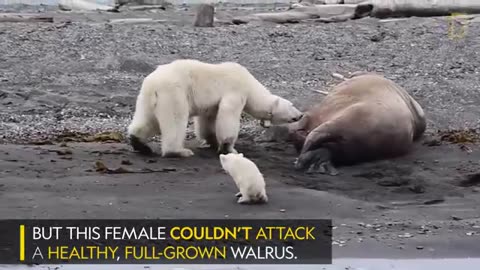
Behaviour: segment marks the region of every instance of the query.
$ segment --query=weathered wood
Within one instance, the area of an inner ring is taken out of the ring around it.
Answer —
[[[117,0],[118,3],[122,4],[126,4],[145,5],[163,5],[161,6],[171,5],[171,1],[165,0]]]
[[[200,4],[198,7],[194,23],[194,26],[199,27],[213,27],[214,17],[214,6],[209,4]]]
[[[123,6],[125,10],[126,9],[133,10],[151,10],[158,9],[165,10],[170,7],[172,7],[172,5],[171,1],[167,0],[116,0],[118,6]]]
[[[158,23],[163,23],[167,22],[166,20],[162,20],[150,18],[126,18],[122,19],[113,19],[109,20],[109,23],[112,24],[139,24]]]
[[[480,14],[480,1],[476,0],[369,0],[361,4],[358,6],[369,4],[373,5],[373,9],[371,13],[372,17],[382,18],[393,17],[403,17],[416,16],[420,17],[439,16],[447,16],[455,13],[476,14]]]
[[[51,16],[42,15],[34,14],[14,13],[0,13],[0,22],[46,22],[53,23],[55,19]]]
[[[304,6],[300,6],[287,11],[274,13],[259,13],[251,15],[237,17],[233,19],[233,23],[238,24],[247,23],[253,21],[262,21],[278,23],[287,23],[300,22],[300,21],[316,19],[320,21],[328,22],[345,21],[351,19],[355,19],[368,16],[372,8],[372,5],[364,5],[361,7],[354,5],[339,4],[337,5],[324,5]]]
[[[344,4],[359,4],[367,1],[369,0],[343,0],[344,2]]]
[[[299,0],[296,4],[307,6],[312,5],[322,5],[341,4],[359,4],[359,3],[367,1],[368,0]]]
[[[60,10],[69,11],[92,11],[96,10],[103,11],[118,12],[118,9],[120,5],[112,6],[100,4],[97,3],[96,0],[60,0],[58,5]]]
[[[162,5],[141,5],[139,6],[129,6],[128,9],[138,11],[150,10],[157,9],[166,10],[166,6]]]

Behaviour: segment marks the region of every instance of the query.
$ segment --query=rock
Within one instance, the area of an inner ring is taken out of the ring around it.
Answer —
[[[433,200],[428,200],[423,203],[426,205],[430,205],[437,204],[445,202],[445,200],[443,199],[431,199]]]
[[[159,5],[166,6],[171,5],[171,1],[165,0],[117,0],[118,3],[123,5],[127,4],[146,5]]]
[[[96,161],[95,164],[95,168],[97,172],[104,172],[108,170],[108,169],[103,162],[99,161]]]
[[[197,10],[196,17],[195,16],[194,26],[197,27],[213,27],[214,17],[214,6],[209,4],[200,4]]]
[[[49,152],[56,152],[57,154],[58,155],[62,156],[66,155],[70,155],[73,154],[71,150],[67,149],[63,150],[49,150]]]
[[[394,187],[407,185],[411,182],[410,181],[409,179],[391,179],[387,180],[384,180],[377,182],[377,185],[388,187]]]
[[[262,141],[269,142],[287,142],[289,137],[289,131],[287,126],[283,125],[279,125],[277,126],[273,126],[265,130],[261,139]]]
[[[132,162],[129,160],[122,160],[121,163],[123,165],[132,165]]]
[[[425,193],[426,190],[424,186],[420,185],[416,184],[418,185],[414,185],[410,187],[409,186],[409,190],[413,192],[418,194]]]
[[[53,23],[55,19],[51,16],[40,15],[36,14],[16,13],[4,13],[0,14],[0,22],[20,22],[24,23],[31,22],[46,22]]]
[[[405,233],[401,235],[398,235],[399,238],[409,238],[413,237],[413,235],[409,233]]]

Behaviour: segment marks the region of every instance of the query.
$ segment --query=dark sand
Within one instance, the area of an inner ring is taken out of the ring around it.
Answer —
[[[211,62],[236,61],[248,67],[257,78],[275,93],[290,99],[303,110],[324,97],[313,90],[323,90],[338,82],[330,74],[334,72],[376,71],[404,86],[423,106],[429,119],[425,141],[430,141],[437,129],[478,128],[480,117],[480,23],[470,23],[466,37],[459,40],[448,40],[446,18],[412,18],[406,21],[384,22],[369,18],[351,22],[332,24],[307,23],[284,25],[261,24],[236,26],[218,25],[214,28],[197,29],[191,28],[192,12],[188,10],[180,12],[144,12],[112,14],[97,13],[72,15],[73,24],[63,24],[68,13],[53,13],[57,18],[54,24],[1,23],[0,28],[0,189],[0,217],[5,218],[332,218],[335,224],[334,251],[336,256],[380,257],[478,257],[480,229],[480,176],[469,177],[480,172],[480,146],[473,144],[462,145],[443,142],[436,146],[427,146],[420,142],[410,156],[340,169],[340,176],[308,175],[293,171],[294,149],[286,144],[262,141],[262,129],[253,121],[245,119],[237,149],[257,163],[266,178],[271,203],[260,206],[236,205],[234,182],[222,171],[217,156],[207,149],[196,149],[194,157],[182,160],[143,157],[136,154],[124,143],[69,143],[61,147],[57,136],[68,131],[92,134],[105,131],[124,132],[130,120],[141,81],[157,65],[179,58],[194,58]],[[106,18],[121,17],[157,17],[171,22],[137,25],[110,25],[105,23]],[[122,167],[138,173],[104,174],[96,171],[94,165],[98,159],[111,169]],[[227,18],[229,14],[246,11],[219,11],[219,18]],[[72,154],[51,152],[56,149],[70,149]],[[31,145],[40,141],[51,141],[54,145]],[[140,173],[145,167],[157,172]]]

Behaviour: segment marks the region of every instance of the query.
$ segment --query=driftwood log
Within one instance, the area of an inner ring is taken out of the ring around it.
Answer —
[[[96,0],[60,0],[58,4],[60,10],[67,11],[95,11],[93,10],[103,11],[118,12],[119,7],[123,4],[116,4],[115,6],[111,6],[98,3]]]
[[[122,19],[110,19],[109,22],[111,24],[140,24],[159,23],[164,23],[168,21],[164,20],[149,18],[124,18]]]
[[[157,9],[165,10],[170,7],[172,7],[172,5],[171,1],[167,0],[116,0],[117,5],[129,10],[153,10]]]
[[[139,5],[137,6],[129,6],[128,9],[131,10],[139,11],[150,10],[160,9],[161,10],[166,10],[167,7],[163,5]]]
[[[53,23],[55,19],[51,16],[42,15],[34,14],[11,13],[0,13],[0,22],[46,22]]]
[[[194,26],[199,27],[213,27],[214,19],[214,6],[209,4],[200,4],[198,7],[194,23]]]
[[[373,9],[371,13],[372,17],[382,18],[391,17],[405,17],[416,16],[420,17],[441,16],[448,16],[454,13],[475,14],[480,14],[480,0],[369,0],[358,5],[360,6],[365,5],[372,5]]]
[[[327,22],[345,21],[351,19],[358,19],[369,15],[373,7],[370,5],[357,5],[338,4],[334,5],[325,5],[299,6],[283,12],[273,13],[259,13],[245,16],[235,17],[232,22],[236,24],[242,24],[254,21],[262,21],[278,23],[294,23],[306,20],[317,20]]]
[[[326,4],[328,5],[333,4],[356,4],[367,1],[368,0],[299,0],[298,3],[298,4],[307,5],[319,5]]]

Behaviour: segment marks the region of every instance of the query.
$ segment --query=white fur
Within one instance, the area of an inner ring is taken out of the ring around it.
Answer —
[[[184,143],[188,121],[190,117],[194,116],[196,134],[199,139],[204,140],[210,134],[220,146],[224,143],[228,143],[229,153],[236,153],[234,147],[240,127],[240,119],[242,110],[260,120],[269,120],[273,123],[280,123],[293,122],[303,115],[290,101],[272,94],[244,67],[234,62],[227,62],[216,64],[211,64],[189,59],[184,59],[161,65],[144,79],[141,89],[136,102],[136,108],[133,119],[128,128],[128,134],[138,137],[144,144],[150,136],[162,133],[162,155],[169,153],[175,153],[185,157],[193,155],[192,150],[184,148]]]
[[[219,158],[223,169],[232,177],[240,192],[235,195],[239,197],[238,202],[239,204],[250,203],[265,203],[269,201],[266,193],[264,177],[263,176],[254,162],[244,157],[242,153],[238,154],[231,153],[227,154],[220,154]]]

